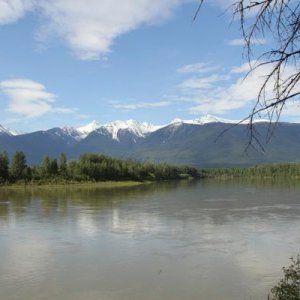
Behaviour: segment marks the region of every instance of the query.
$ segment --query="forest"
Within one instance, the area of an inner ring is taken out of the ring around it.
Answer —
[[[31,166],[27,165],[26,156],[22,151],[15,152],[10,161],[6,152],[0,153],[0,184],[17,183],[27,183],[31,182],[42,183],[59,183],[91,181],[91,182],[106,181],[158,181],[197,178],[200,176],[196,168],[185,166],[174,166],[163,164],[142,163],[130,160],[125,160],[117,159],[102,155],[94,154],[83,154],[76,160],[72,160],[68,161],[65,154],[61,153],[58,159],[53,159],[46,155],[44,157],[39,165]]]
[[[220,168],[202,169],[200,173],[202,177],[209,178],[218,178],[223,177],[228,178],[226,177],[233,178],[241,177],[252,178],[275,178],[280,177],[295,178],[300,177],[300,163],[286,163],[284,164],[271,164],[267,165],[263,164],[251,167],[245,168]]]

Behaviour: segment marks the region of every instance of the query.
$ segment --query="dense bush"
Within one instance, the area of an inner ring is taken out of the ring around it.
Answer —
[[[300,262],[299,255],[296,260],[292,258],[291,257],[292,264],[287,268],[283,268],[284,275],[283,279],[280,280],[278,284],[274,286],[271,290],[272,296],[272,300],[300,300]]]

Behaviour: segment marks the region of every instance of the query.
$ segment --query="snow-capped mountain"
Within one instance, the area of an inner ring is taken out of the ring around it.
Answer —
[[[101,124],[94,120],[90,123],[81,127],[77,128],[73,128],[74,131],[77,132],[78,136],[82,139],[86,137],[89,134],[94,131],[98,129],[102,126]]]
[[[244,151],[248,140],[249,129],[245,122],[233,127],[230,124],[238,124],[237,120],[228,120],[209,115],[190,120],[175,119],[169,123],[159,126],[132,120],[124,121],[117,121],[105,124],[94,121],[86,125],[77,128],[73,127],[54,128],[47,130],[23,134],[18,134],[0,125],[0,151],[6,151],[11,157],[15,151],[24,151],[28,162],[32,164],[38,164],[44,155],[57,158],[63,151],[69,159],[77,158],[83,153],[99,153],[111,156],[158,162],[164,162],[178,164],[188,164],[198,166],[239,166],[260,163],[290,162],[300,161],[300,124],[292,123],[279,123],[274,136],[270,142],[265,145],[265,149],[270,149],[269,154],[259,156],[257,152],[247,156]],[[258,120],[256,130],[264,143],[264,138],[269,129],[269,124],[264,120]],[[219,134],[232,127],[221,139]]]
[[[125,131],[125,130],[133,134],[138,137],[145,137],[147,134],[152,132],[161,127],[157,126],[144,122],[145,123],[140,123],[136,121],[132,120],[127,120],[129,121],[116,121],[105,125],[102,127],[106,128],[111,135],[114,140],[118,140],[118,135],[119,131]]]
[[[75,140],[79,140],[83,137],[82,136],[81,132],[80,132],[76,129],[72,127],[63,127],[61,130],[61,132],[65,135],[67,135],[75,139]]]
[[[177,118],[176,118],[170,122],[170,125],[187,124],[200,125],[204,125],[204,124],[221,122],[224,123],[234,123],[239,121],[237,121],[222,119],[214,116],[208,115],[202,117],[190,120],[185,120]]]
[[[19,134],[15,131],[13,130],[11,130],[1,125],[0,126],[0,135],[2,135],[15,136]]]
[[[138,137],[145,137],[149,133],[150,133],[162,127],[160,126],[156,126],[146,122],[141,123],[134,120],[130,120],[124,121],[118,120],[113,122],[101,125],[99,122],[95,121],[81,127],[73,128],[73,136],[77,135],[78,138],[83,139],[87,137],[90,133],[95,132],[106,134],[108,134],[115,140],[119,141],[118,134],[121,131],[127,131]]]
[[[187,120],[176,118],[170,122],[164,125],[154,125],[150,123],[146,122],[140,122],[133,120],[127,120],[125,121],[119,120],[105,124],[102,124],[94,120],[90,123],[76,128],[77,127],[64,126],[66,127],[60,128],[56,127],[45,131],[44,132],[50,131],[54,134],[58,136],[64,137],[68,136],[78,141],[85,139],[87,136],[93,132],[97,132],[101,134],[109,135],[113,140],[119,141],[119,133],[123,132],[128,132],[135,136],[139,138],[144,138],[148,135],[164,127],[173,126],[177,127],[184,124],[197,125],[202,125],[214,123],[236,124],[240,120],[233,120],[221,118],[214,116],[210,115],[206,115],[199,118]],[[11,130],[0,125],[0,134],[4,135],[3,134],[15,136],[20,135],[21,133]],[[258,119],[254,122],[267,122],[267,120]],[[248,121],[246,121],[241,123],[246,125]]]
[[[140,122],[133,120],[129,120],[125,121],[119,120],[109,123],[103,125],[96,121],[92,121],[92,122],[83,126],[77,128],[73,128],[72,135],[76,136],[76,132],[79,139],[84,139],[91,133],[95,131],[99,133],[108,134],[115,140],[118,141],[118,133],[122,131],[127,131],[131,133],[137,137],[144,138],[149,134],[164,127],[171,125],[179,126],[181,124],[185,124],[202,125],[210,123],[214,123],[218,122],[225,123],[237,123],[238,121],[234,120],[230,120],[224,119],[209,115],[208,115],[192,120],[185,120],[176,118],[169,123],[164,125],[154,125],[150,123],[146,122]]]
[[[206,115],[199,118],[189,120],[185,120],[177,118],[176,118],[169,123],[169,125],[175,125],[177,126],[181,124],[182,124],[203,125],[212,123],[216,123],[235,124],[248,124],[250,120],[245,120],[243,121],[239,120],[227,119],[214,116],[210,115]],[[269,120],[263,119],[256,119],[255,121],[254,119],[254,123],[260,123],[269,122]]]

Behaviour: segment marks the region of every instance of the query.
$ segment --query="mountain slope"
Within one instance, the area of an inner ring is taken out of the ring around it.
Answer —
[[[0,131],[0,151],[7,151],[10,155],[17,150],[21,150],[25,152],[30,163],[39,163],[44,155],[48,155],[52,157],[58,157],[61,152],[65,152],[69,159],[76,158],[83,153],[100,153],[116,157],[129,158],[154,162],[164,162],[178,164],[185,164],[206,167],[244,166],[266,163],[295,162],[300,160],[300,124],[284,123],[279,123],[274,135],[269,144],[264,145],[266,153],[250,150],[245,154],[245,148],[248,141],[248,129],[247,124],[241,124],[234,127],[221,136],[219,135],[235,121],[220,119],[210,116],[203,118],[187,121],[176,119],[166,126],[156,126],[131,120],[127,121],[118,121],[104,125],[94,122],[80,128],[64,127],[14,136],[8,131]],[[262,142],[270,125],[265,122],[260,122],[255,125]]]
[[[162,162],[187,164],[199,166],[212,167],[237,166],[252,165],[260,163],[291,162],[300,160],[300,125],[296,124],[280,123],[276,132],[269,144],[264,145],[266,153],[263,153],[249,149],[246,154],[245,150],[248,140],[248,130],[247,125],[239,125],[232,128],[223,135],[219,135],[229,126],[223,123],[212,123],[203,125],[183,124],[175,126],[170,125],[155,132],[142,142],[137,151],[135,156],[140,159]],[[268,129],[268,123],[256,124],[256,128],[262,139],[262,141]]]
[[[36,164],[40,162],[44,155],[49,155],[53,157],[58,157],[61,152],[65,152],[68,153],[71,146],[75,141],[71,139],[70,135],[65,135],[61,129],[56,128],[46,131],[39,131],[31,133],[14,136],[0,136],[0,151],[6,151],[10,157],[13,153],[17,151],[21,151],[25,152],[28,162],[32,164]]]
[[[13,136],[17,135],[17,132],[16,132],[5,127],[1,125],[0,126],[0,136]]]

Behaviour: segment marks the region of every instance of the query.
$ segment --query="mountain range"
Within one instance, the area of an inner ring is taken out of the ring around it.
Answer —
[[[55,128],[19,134],[0,125],[0,151],[5,151],[11,156],[16,150],[25,152],[29,164],[38,164],[44,155],[57,158],[61,152],[65,153],[69,159],[77,158],[81,153],[100,153],[116,157],[155,162],[163,162],[175,164],[188,164],[194,166],[209,167],[246,166],[264,163],[300,162],[300,124],[283,122],[278,124],[274,133],[269,143],[264,143],[270,124],[265,119],[255,123],[256,133],[265,148],[265,152],[249,149],[246,153],[245,148],[249,139],[249,129],[246,121],[233,127],[238,121],[222,119],[210,115],[192,120],[186,120],[176,119],[165,125],[157,126],[146,122],[142,123],[133,120],[123,121],[117,121],[103,125],[95,121],[85,126],[77,128],[71,127]],[[221,135],[228,127],[232,128]]]

